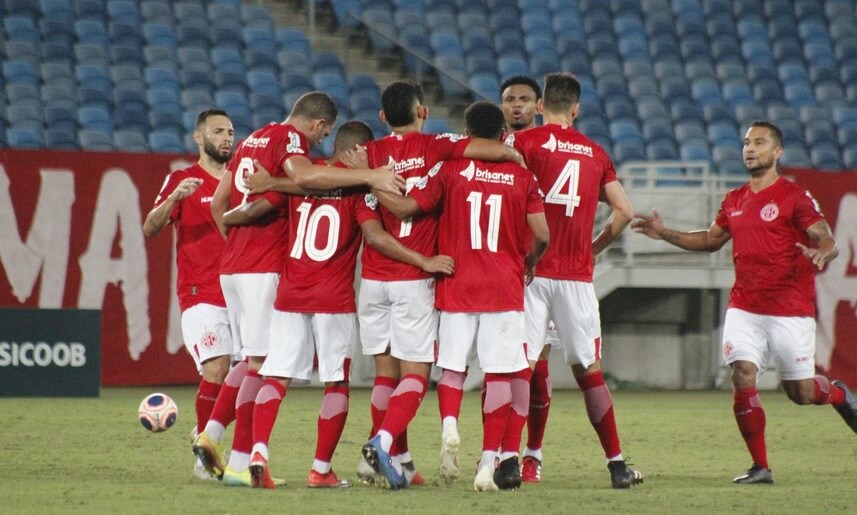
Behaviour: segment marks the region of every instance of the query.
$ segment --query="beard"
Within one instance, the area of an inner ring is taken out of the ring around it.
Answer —
[[[225,153],[222,152],[210,142],[206,141],[204,144],[204,152],[210,157],[217,162],[221,164],[225,164],[231,159],[232,155],[232,149]]]
[[[772,159],[765,161],[763,161],[757,158],[754,165],[750,166],[745,165],[748,174],[752,177],[759,177],[765,174],[768,169],[770,169],[773,164],[773,160]]]
[[[522,120],[514,122],[510,124],[510,128],[516,131],[524,129],[528,127],[532,122],[532,120],[526,121],[522,119]]]

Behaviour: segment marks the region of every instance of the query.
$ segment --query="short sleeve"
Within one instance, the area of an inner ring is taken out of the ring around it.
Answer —
[[[795,223],[800,229],[805,230],[819,221],[825,218],[818,203],[809,191],[804,191],[803,194],[799,195],[796,201],[794,211],[794,219]]]
[[[166,177],[160,191],[155,199],[154,206],[156,208],[160,206],[178,186],[183,178],[181,175],[175,172],[170,172]],[[182,202],[176,202],[170,213],[169,219],[172,221],[178,219],[180,215]]]
[[[527,213],[530,214],[544,212],[544,196],[539,187],[537,182],[532,174],[528,174],[531,176],[527,183]]]
[[[446,176],[443,165],[439,163],[436,167],[429,171],[427,175],[421,178],[410,191],[409,196],[415,200],[423,212],[427,213],[433,211],[441,205],[443,196],[445,189],[444,180]]]
[[[364,195],[358,195],[358,200],[356,201],[355,212],[359,225],[370,220],[375,220],[382,221],[382,218],[379,212],[379,203],[376,197],[373,193],[367,193]]]
[[[726,231],[731,233],[729,225],[729,221],[727,215],[728,209],[728,203],[730,199],[729,195],[727,194],[721,203],[720,208],[715,218],[714,223],[722,229]]]

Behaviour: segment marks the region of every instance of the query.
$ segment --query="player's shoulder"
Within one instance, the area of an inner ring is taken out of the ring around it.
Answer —
[[[192,163],[186,167],[173,170],[169,172],[166,176],[168,180],[180,181],[186,178],[195,177],[201,177],[205,173],[198,163]]]

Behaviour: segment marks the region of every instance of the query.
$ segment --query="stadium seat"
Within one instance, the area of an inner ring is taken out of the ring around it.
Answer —
[[[78,133],[78,137],[80,146],[83,150],[94,151],[111,151],[115,150],[113,143],[112,132],[104,132],[100,130],[88,129],[81,129]]]
[[[153,152],[168,153],[182,153],[186,152],[186,148],[184,145],[180,136],[173,132],[156,130],[148,133],[148,143],[150,148]]]
[[[45,130],[43,134],[46,148],[61,150],[76,150],[80,148],[78,143],[76,130],[71,131],[63,129],[50,128],[50,129]]]
[[[14,127],[6,129],[6,141],[10,147],[16,148],[35,149],[44,148],[44,137],[41,129],[29,128],[21,128]]]

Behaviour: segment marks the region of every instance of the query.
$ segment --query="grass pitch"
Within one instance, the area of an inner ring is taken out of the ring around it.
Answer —
[[[395,493],[362,486],[336,490],[312,490],[303,486],[314,454],[317,410],[321,399],[321,390],[291,388],[282,406],[271,444],[271,468],[276,476],[285,477],[288,486],[272,491],[225,487],[217,482],[192,479],[189,433],[194,424],[192,387],[165,387],[160,390],[174,397],[181,411],[177,425],[165,433],[149,434],[135,420],[138,403],[152,388],[106,388],[99,399],[0,399],[0,513],[182,513],[214,514],[303,513],[597,513],[624,512],[647,513],[833,513],[853,510],[857,500],[853,482],[857,474],[857,438],[830,407],[799,407],[791,404],[782,393],[764,391],[761,397],[767,412],[767,438],[775,485],[737,486],[729,481],[751,464],[731,413],[730,392],[613,392],[623,451],[645,475],[645,483],[626,491],[613,491],[598,441],[587,419],[579,391],[555,391],[545,441],[541,484],[526,484],[517,492],[473,493],[473,469],[480,454],[481,434],[478,391],[466,393],[460,422],[462,479],[452,486],[437,484],[436,470],[440,436],[436,394],[430,391],[409,432],[411,452],[429,485]],[[353,390],[349,420],[332,465],[341,477],[356,481],[355,467],[369,428],[369,390]]]

